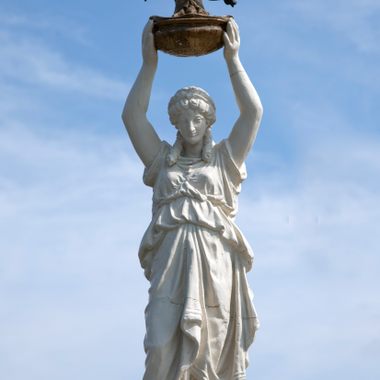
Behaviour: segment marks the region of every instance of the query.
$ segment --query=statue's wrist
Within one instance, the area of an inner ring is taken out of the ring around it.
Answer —
[[[158,62],[158,58],[156,57],[157,58],[145,59],[143,61],[143,66],[147,68],[148,69],[156,69]]]
[[[235,63],[239,62],[239,55],[237,50],[236,52],[230,53],[225,54],[225,58],[228,63],[232,63],[237,62]]]

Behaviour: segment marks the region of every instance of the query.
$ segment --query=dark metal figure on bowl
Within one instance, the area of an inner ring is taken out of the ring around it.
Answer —
[[[197,16],[208,16],[209,14],[205,9],[203,4],[203,0],[175,0],[175,9],[173,17],[180,17],[192,15]],[[224,0],[224,3],[233,7],[237,4],[237,0]],[[209,0],[212,1],[219,1],[217,0]]]

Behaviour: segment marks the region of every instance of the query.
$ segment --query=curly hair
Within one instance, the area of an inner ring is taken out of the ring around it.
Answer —
[[[215,123],[216,119],[216,108],[214,103],[209,94],[204,90],[198,87],[192,86],[188,86],[190,87],[185,87],[177,91],[175,95],[171,98],[169,103],[168,108],[169,117],[171,122],[174,126],[177,124],[179,116],[184,109],[192,109],[200,112],[207,122],[208,126],[210,126]]]

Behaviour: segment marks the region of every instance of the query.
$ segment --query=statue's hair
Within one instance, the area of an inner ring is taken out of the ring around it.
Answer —
[[[184,109],[192,109],[198,111],[205,118],[208,125],[210,127],[215,123],[216,119],[216,108],[214,103],[212,99],[206,91],[198,87],[192,86],[188,86],[190,87],[185,87],[177,91],[175,95],[171,98],[168,106],[168,110],[169,116],[171,123],[175,126],[177,125],[179,116]]]
[[[176,140],[172,147],[171,147],[169,152],[167,156],[167,163],[169,166],[173,166],[177,161],[183,149],[183,138],[179,131],[178,130]]]
[[[206,162],[209,162],[211,158],[212,150],[214,143],[212,136],[211,129],[211,127],[208,127],[205,132],[203,143],[202,152],[202,160]]]
[[[183,150],[183,137],[178,130],[176,140],[174,144],[171,148],[167,156],[167,162],[169,166],[173,166],[177,161]],[[203,141],[202,154],[202,161],[209,162],[211,158],[212,150],[214,143],[212,137],[211,131],[211,127],[208,127],[205,132]]]

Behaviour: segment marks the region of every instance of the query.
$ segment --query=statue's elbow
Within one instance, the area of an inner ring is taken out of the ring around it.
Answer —
[[[256,119],[257,117],[258,121],[262,121],[261,120],[263,116],[264,111],[263,106],[261,102],[259,102],[259,104],[257,106]]]
[[[122,120],[126,128],[128,129],[128,125],[131,118],[131,114],[129,108],[126,103],[126,105],[124,107],[122,112],[121,115]]]
[[[126,127],[127,120],[127,117],[124,109],[121,114],[121,118],[123,122],[123,123]]]

